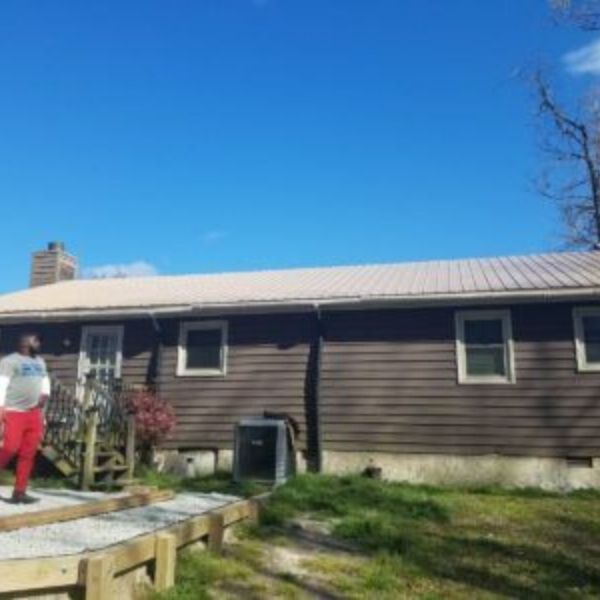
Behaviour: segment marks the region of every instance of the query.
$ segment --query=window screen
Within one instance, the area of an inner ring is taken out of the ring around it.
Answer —
[[[466,319],[464,323],[464,336],[466,367],[466,375],[475,377],[496,376],[502,377],[507,376],[505,344],[502,319]]]
[[[187,332],[186,347],[187,360],[186,361],[186,368],[191,370],[196,369],[219,370],[222,368],[222,332],[220,328],[213,329],[191,330]]]

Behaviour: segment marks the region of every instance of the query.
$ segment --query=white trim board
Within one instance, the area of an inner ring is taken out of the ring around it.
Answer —
[[[590,307],[574,307],[572,312],[575,350],[577,369],[580,372],[596,372],[600,371],[600,362],[588,363],[587,356],[585,345],[585,339],[583,322],[583,318],[587,316],[595,316],[600,317],[600,307]]]
[[[516,372],[514,354],[514,344],[510,310],[471,310],[455,312],[455,329],[457,374],[458,384],[514,384],[516,380]],[[501,320],[503,337],[504,352],[505,376],[498,376],[492,375],[478,376],[468,375],[467,370],[465,335],[465,322],[469,320]]]
[[[228,323],[224,320],[212,320],[208,321],[188,321],[180,323],[177,353],[177,362],[176,375],[179,377],[224,377],[227,373],[228,351]],[[213,330],[215,329],[220,330],[221,336],[221,344],[220,359],[221,367],[218,369],[190,369],[186,367],[187,359],[187,335],[190,331],[207,330]]]

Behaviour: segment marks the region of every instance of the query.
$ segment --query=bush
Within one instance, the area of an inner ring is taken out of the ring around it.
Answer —
[[[174,412],[170,404],[163,400],[155,392],[145,390],[133,392],[128,399],[128,409],[134,414],[136,429],[136,439],[139,446],[147,460],[155,447],[164,441],[173,430],[176,424]]]

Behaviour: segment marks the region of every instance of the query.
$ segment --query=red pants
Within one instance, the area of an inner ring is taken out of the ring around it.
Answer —
[[[6,410],[4,424],[4,435],[3,445],[0,451],[0,470],[4,469],[15,455],[17,456],[15,492],[25,492],[34,463],[38,447],[43,437],[43,419],[41,409],[36,408],[26,412],[21,412]]]

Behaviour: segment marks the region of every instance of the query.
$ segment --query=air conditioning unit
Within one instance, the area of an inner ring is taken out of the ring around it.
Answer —
[[[296,473],[295,453],[286,420],[263,418],[249,418],[241,420],[236,426],[235,435],[234,475],[235,482],[249,479],[279,485],[284,483]]]

